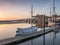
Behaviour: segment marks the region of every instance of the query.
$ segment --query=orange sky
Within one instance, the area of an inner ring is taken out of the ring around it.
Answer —
[[[22,7],[15,5],[8,4],[10,5],[6,4],[2,4],[1,6],[0,4],[0,20],[12,20],[19,19],[30,18],[30,11],[27,11],[29,10],[25,7],[23,7],[21,6]]]

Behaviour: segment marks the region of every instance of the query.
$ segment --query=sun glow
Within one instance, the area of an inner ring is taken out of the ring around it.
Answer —
[[[0,10],[0,20],[13,20],[18,19],[22,19],[30,17],[30,13],[26,11],[20,10]],[[18,12],[17,13],[17,11],[18,11]]]

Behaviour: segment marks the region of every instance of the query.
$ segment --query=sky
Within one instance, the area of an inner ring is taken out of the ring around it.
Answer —
[[[33,3],[33,14],[34,16],[38,14],[41,14],[39,15],[44,14],[48,16],[50,15],[50,7],[51,9],[51,13],[53,9],[52,7],[53,7],[52,3],[53,5],[53,0],[0,0],[0,20],[9,20],[22,19],[30,18],[31,16],[31,6]],[[56,12],[59,16],[60,14],[60,9],[59,11],[60,7],[60,0],[56,0],[55,5],[56,3]]]

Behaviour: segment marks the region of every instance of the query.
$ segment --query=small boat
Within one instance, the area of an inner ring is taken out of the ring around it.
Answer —
[[[16,36],[20,36],[27,35],[37,32],[38,27],[32,26],[31,27],[25,28],[17,28],[16,35]]]

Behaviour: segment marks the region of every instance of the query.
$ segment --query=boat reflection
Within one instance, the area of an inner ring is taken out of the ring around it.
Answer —
[[[31,45],[35,45],[33,43],[33,38],[31,41]]]
[[[58,33],[60,32],[60,25],[56,25],[53,32]]]
[[[58,26],[57,24],[53,33],[53,45],[55,45],[56,38],[56,34],[60,32],[60,24],[58,24]]]

